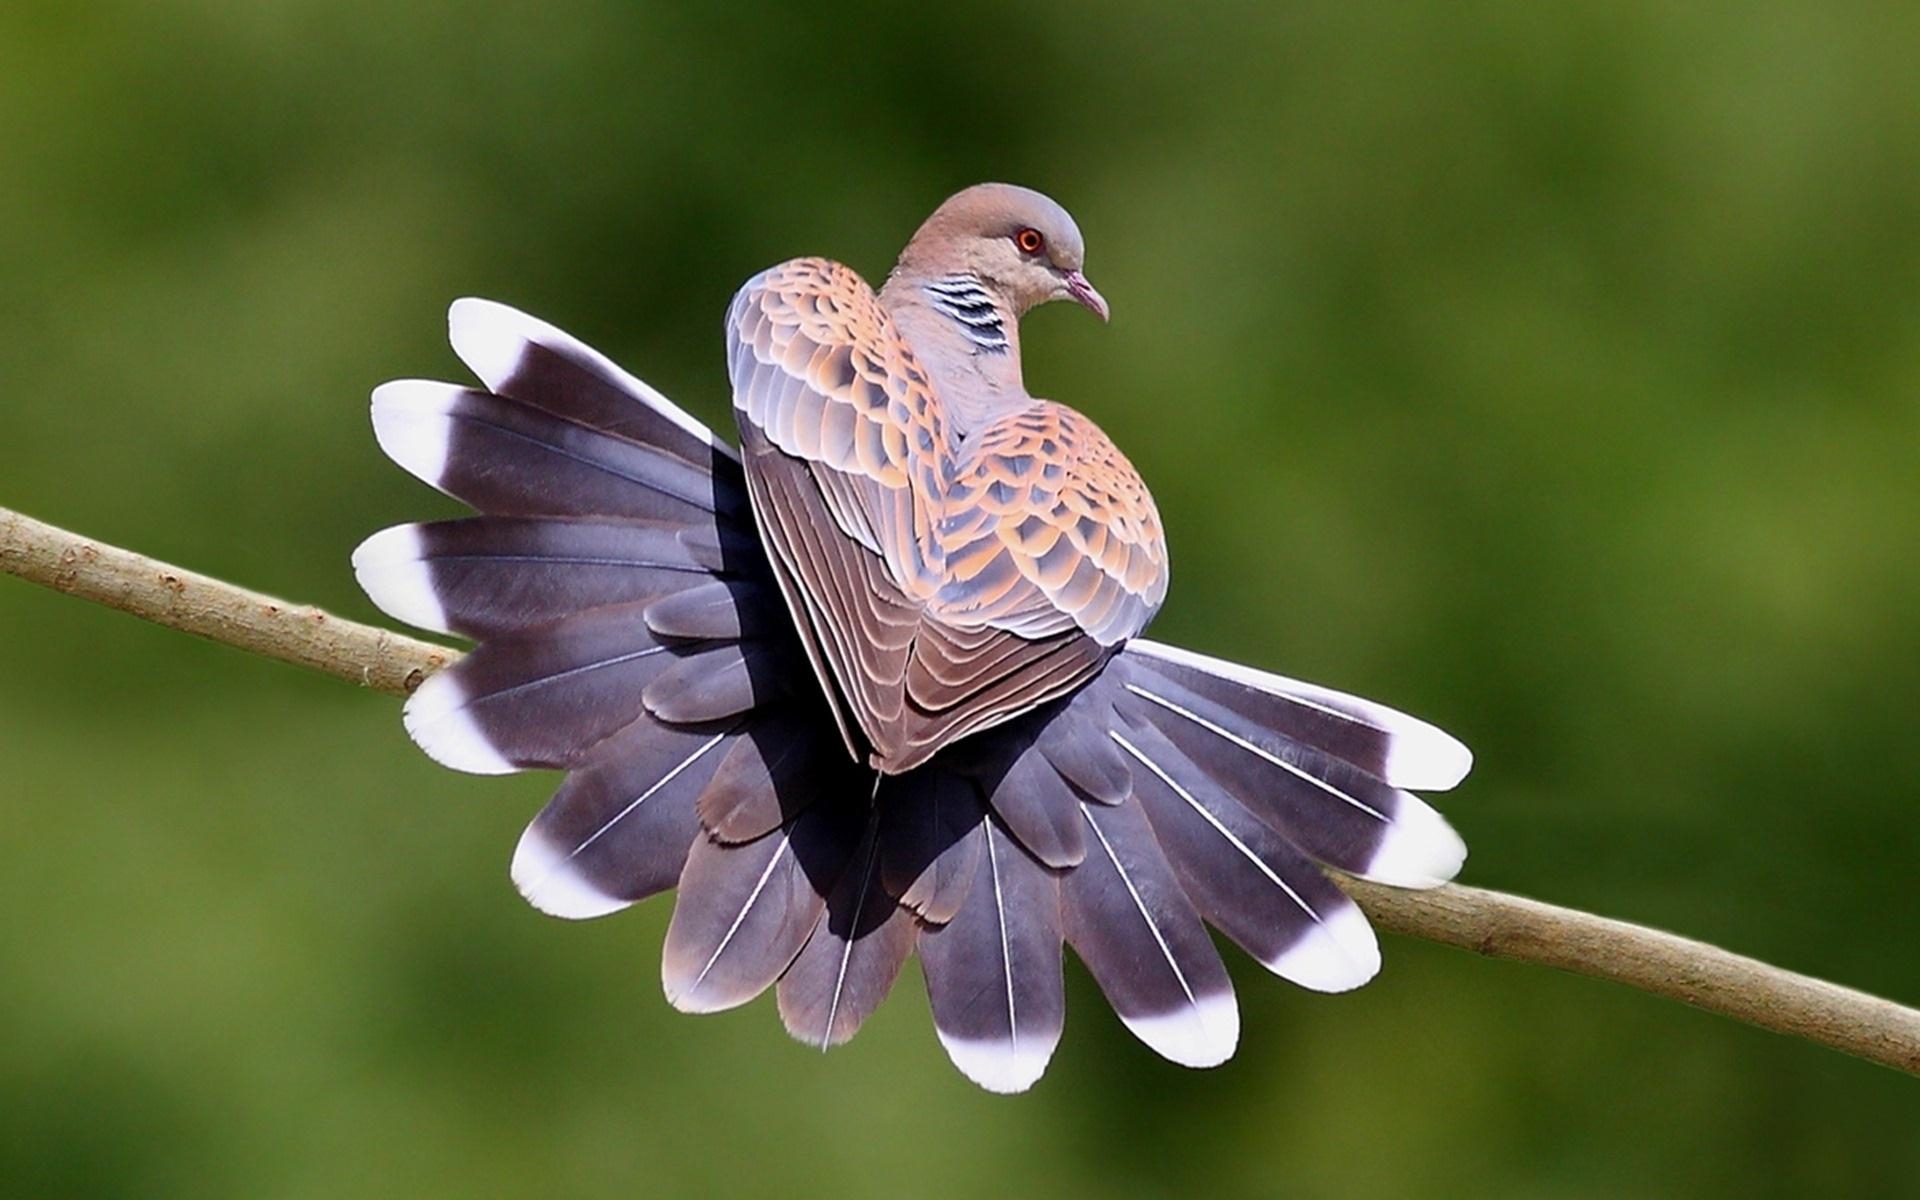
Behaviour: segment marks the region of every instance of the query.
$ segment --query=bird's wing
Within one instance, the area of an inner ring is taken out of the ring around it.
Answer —
[[[729,323],[732,380],[753,506],[790,607],[854,751],[856,724],[886,770],[906,770],[966,734],[1000,723],[1071,691],[1094,675],[1113,650],[1143,627],[1165,595],[1166,561],[1158,517],[1135,471],[1091,421],[1061,406],[1039,401],[972,434],[958,453],[950,447],[940,395],[872,291],[849,268],[802,258],[750,280],[735,300]]]
[[[985,428],[970,444],[948,491],[942,532],[947,573],[930,610],[948,623],[982,625],[1035,639],[1076,631],[1110,648],[1141,632],[1165,598],[1168,562],[1162,528],[1152,498],[1132,465],[1095,424],[1066,406],[1040,401]]]
[[[939,509],[948,459],[946,422],[933,385],[869,286],[848,267],[821,259],[797,259],[752,278],[737,294],[727,320],[730,372],[754,510],[781,587],[852,751],[851,721],[878,747],[909,720],[902,704],[908,661],[925,602],[940,583]]]
[[[1038,400],[968,436],[947,485],[940,529],[943,575],[908,663],[907,699],[922,715],[915,744],[934,747],[1007,720],[1075,690],[1096,674],[1113,651],[1145,627],[1164,599],[1167,577],[1166,547],[1153,501],[1131,464],[1091,421],[1065,406]]]

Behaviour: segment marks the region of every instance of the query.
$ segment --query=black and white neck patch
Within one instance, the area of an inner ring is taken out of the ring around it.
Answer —
[[[924,289],[937,311],[955,321],[969,341],[982,351],[990,353],[1006,353],[1010,347],[1000,310],[977,277],[969,274],[945,277],[925,284]]]

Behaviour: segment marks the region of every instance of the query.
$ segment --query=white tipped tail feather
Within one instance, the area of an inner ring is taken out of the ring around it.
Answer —
[[[1310,990],[1326,993],[1346,992],[1369,982],[1380,970],[1381,957],[1375,932],[1357,905],[1342,905],[1322,914],[1318,923],[1309,929],[1295,944],[1263,964],[1279,976]]]
[[[1264,693],[1310,707],[1334,719],[1373,728],[1390,738],[1383,781],[1395,787],[1443,792],[1457,785],[1471,769],[1472,753],[1462,742],[1429,723],[1372,701],[1148,639],[1136,639],[1128,644],[1128,651],[1207,673]]]
[[[1468,850],[1462,838],[1438,811],[1415,796],[1405,795],[1365,871],[1357,872],[1361,877],[1389,885],[1416,889],[1436,887],[1453,879],[1464,865]]]
[[[1058,1034],[979,1039],[950,1034],[936,1026],[937,1036],[955,1067],[980,1087],[998,1094],[1016,1094],[1028,1090],[1043,1076],[1057,1044]]]
[[[519,769],[501,755],[468,711],[466,692],[453,672],[444,671],[428,678],[405,704],[402,721],[409,734],[427,755],[446,767],[476,774],[507,774]]]
[[[469,296],[455,301],[448,309],[449,339],[457,355],[489,389],[505,395],[530,346],[544,347],[628,393],[716,451],[737,461],[737,452],[657,390],[613,363],[603,354],[547,322],[500,303]]]
[[[423,541],[419,525],[398,525],[381,531],[364,540],[353,552],[352,563],[357,580],[372,601],[386,614],[415,627],[444,633],[449,632],[445,610],[435,588],[429,566],[423,559]]]
[[[372,392],[371,407],[376,440],[384,452],[396,463],[421,480],[438,488],[446,472],[451,436],[450,414],[466,389],[450,384],[419,380],[401,380],[382,384]]]
[[[524,832],[516,848],[510,868],[510,876],[523,897],[539,911],[561,918],[577,920],[602,916],[628,907],[632,902],[601,891],[573,867],[571,852],[556,844],[539,827],[530,825]]]
[[[1122,1021],[1135,1036],[1161,1056],[1177,1064],[1192,1068],[1209,1068],[1221,1065],[1232,1057],[1238,1045],[1240,1022],[1236,999],[1231,992],[1197,997],[1191,1006],[1160,1014],[1144,1015],[1121,1014]]]

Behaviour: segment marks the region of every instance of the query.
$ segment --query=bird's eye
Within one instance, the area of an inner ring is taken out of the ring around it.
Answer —
[[[1042,252],[1045,247],[1045,238],[1038,230],[1031,228],[1024,228],[1014,235],[1014,241],[1019,250],[1030,255],[1036,255]]]

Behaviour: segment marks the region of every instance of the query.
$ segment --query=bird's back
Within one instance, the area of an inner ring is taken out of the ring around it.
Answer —
[[[742,288],[728,319],[735,402],[754,510],[790,608],[852,752],[888,774],[911,769],[961,737],[1014,718],[1085,684],[1126,639],[1139,633],[1165,596],[1166,556],[1157,513],[1137,471],[1091,420],[1064,406],[1018,394],[996,394],[997,416],[970,430],[949,411],[977,383],[963,372],[929,368],[910,335],[911,317],[896,318],[850,267],[804,258],[765,271]]]

